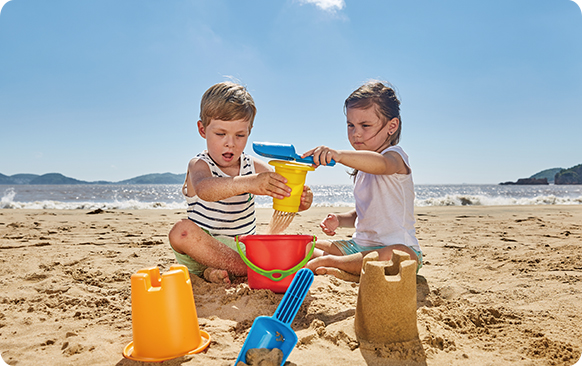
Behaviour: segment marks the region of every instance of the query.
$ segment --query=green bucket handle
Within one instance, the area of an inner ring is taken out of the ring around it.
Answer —
[[[253,263],[246,257],[241,248],[239,244],[238,236],[235,237],[236,244],[238,252],[245,264],[250,268],[256,272],[268,278],[273,281],[280,281],[292,274],[296,272],[303,267],[309,260],[315,248],[316,237],[314,234],[312,245],[310,250],[308,254],[300,263],[293,267],[289,269],[285,270],[276,269],[272,270],[265,270],[259,267]],[[281,277],[276,278],[272,275],[277,274]]]

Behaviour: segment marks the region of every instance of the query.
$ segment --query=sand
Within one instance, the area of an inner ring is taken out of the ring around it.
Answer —
[[[287,360],[296,365],[573,365],[579,360],[582,348],[582,206],[417,207],[417,234],[424,251],[426,263],[417,276],[417,314],[418,338],[410,342],[382,345],[359,342],[354,331],[354,320],[359,284],[318,275],[292,326],[299,338],[298,344]],[[166,236],[173,223],[184,216],[184,212],[164,210],[134,210],[93,213],[81,210],[2,210],[0,215],[0,354],[9,365],[146,365],[122,358],[122,350],[132,339],[130,276],[140,269],[158,265],[163,273],[175,262]],[[266,290],[250,290],[245,282],[228,288],[192,277],[192,285],[200,327],[212,336],[211,344],[203,353],[166,361],[162,365],[233,365],[254,318],[260,315],[272,316],[282,296]],[[328,212],[342,212],[347,209],[313,208],[296,216],[287,232],[323,236],[318,225]],[[272,214],[272,209],[259,209],[257,215],[264,230]],[[341,229],[336,238],[347,238],[353,230]]]

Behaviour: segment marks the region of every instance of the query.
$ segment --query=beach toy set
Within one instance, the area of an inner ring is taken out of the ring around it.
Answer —
[[[260,316],[255,319],[236,361],[235,362],[236,366],[240,361],[245,362],[247,352],[251,349],[261,349],[259,348],[272,349],[277,348],[281,350],[284,355],[280,365],[283,365],[297,343],[298,339],[296,334],[290,326],[306,296],[308,291],[312,284],[314,276],[310,270],[306,269],[301,269],[297,273],[272,317],[264,316]]]

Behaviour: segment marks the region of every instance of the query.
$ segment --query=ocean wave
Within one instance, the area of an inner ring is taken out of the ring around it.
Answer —
[[[85,209],[89,210],[100,209],[121,210],[144,209],[186,209],[187,205],[181,194],[175,194],[177,188],[172,186],[157,186],[148,185],[117,188],[113,190],[108,186],[61,187],[57,186],[37,187],[9,187],[5,189],[0,200],[0,209],[61,209],[66,210]],[[416,194],[415,207],[434,206],[488,206],[511,205],[573,205],[582,204],[582,186],[570,186],[519,187],[490,185],[480,186],[446,186],[422,186],[415,187]],[[313,207],[355,207],[352,186],[313,186],[314,196]],[[267,196],[255,196],[255,204],[256,208],[272,208],[272,198]]]
[[[512,205],[569,205],[582,204],[582,196],[576,197],[558,197],[554,195],[544,195],[532,197],[522,197],[518,198],[510,197],[495,197],[480,195],[452,194],[454,195],[448,195],[415,200],[415,206],[421,207],[430,206],[489,206]]]
[[[172,203],[160,202],[141,202],[132,200],[113,202],[65,202],[45,200],[44,201],[24,202],[5,201],[0,202],[0,209],[27,209],[60,210],[93,210],[97,209],[112,210],[127,210],[150,209],[172,209],[170,210],[181,209],[186,210],[187,206],[185,202],[176,202]]]

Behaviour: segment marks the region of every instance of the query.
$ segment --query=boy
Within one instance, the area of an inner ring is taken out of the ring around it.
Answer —
[[[201,102],[200,119],[197,123],[199,133],[206,141],[208,149],[199,154],[189,162],[185,183],[182,189],[188,204],[188,219],[181,220],[174,225],[169,234],[169,240],[178,262],[187,266],[191,272],[211,282],[231,284],[229,276],[245,276],[247,272],[246,266],[236,251],[234,236],[256,233],[256,225],[254,195],[266,195],[280,199],[290,196],[291,188],[286,185],[287,180],[282,176],[274,172],[269,165],[248,155],[243,152],[252,128],[256,110],[253,99],[244,86],[229,82],[223,82],[213,86],[204,93]],[[300,211],[308,209],[311,205],[313,196],[311,190],[306,186],[301,198]]]

